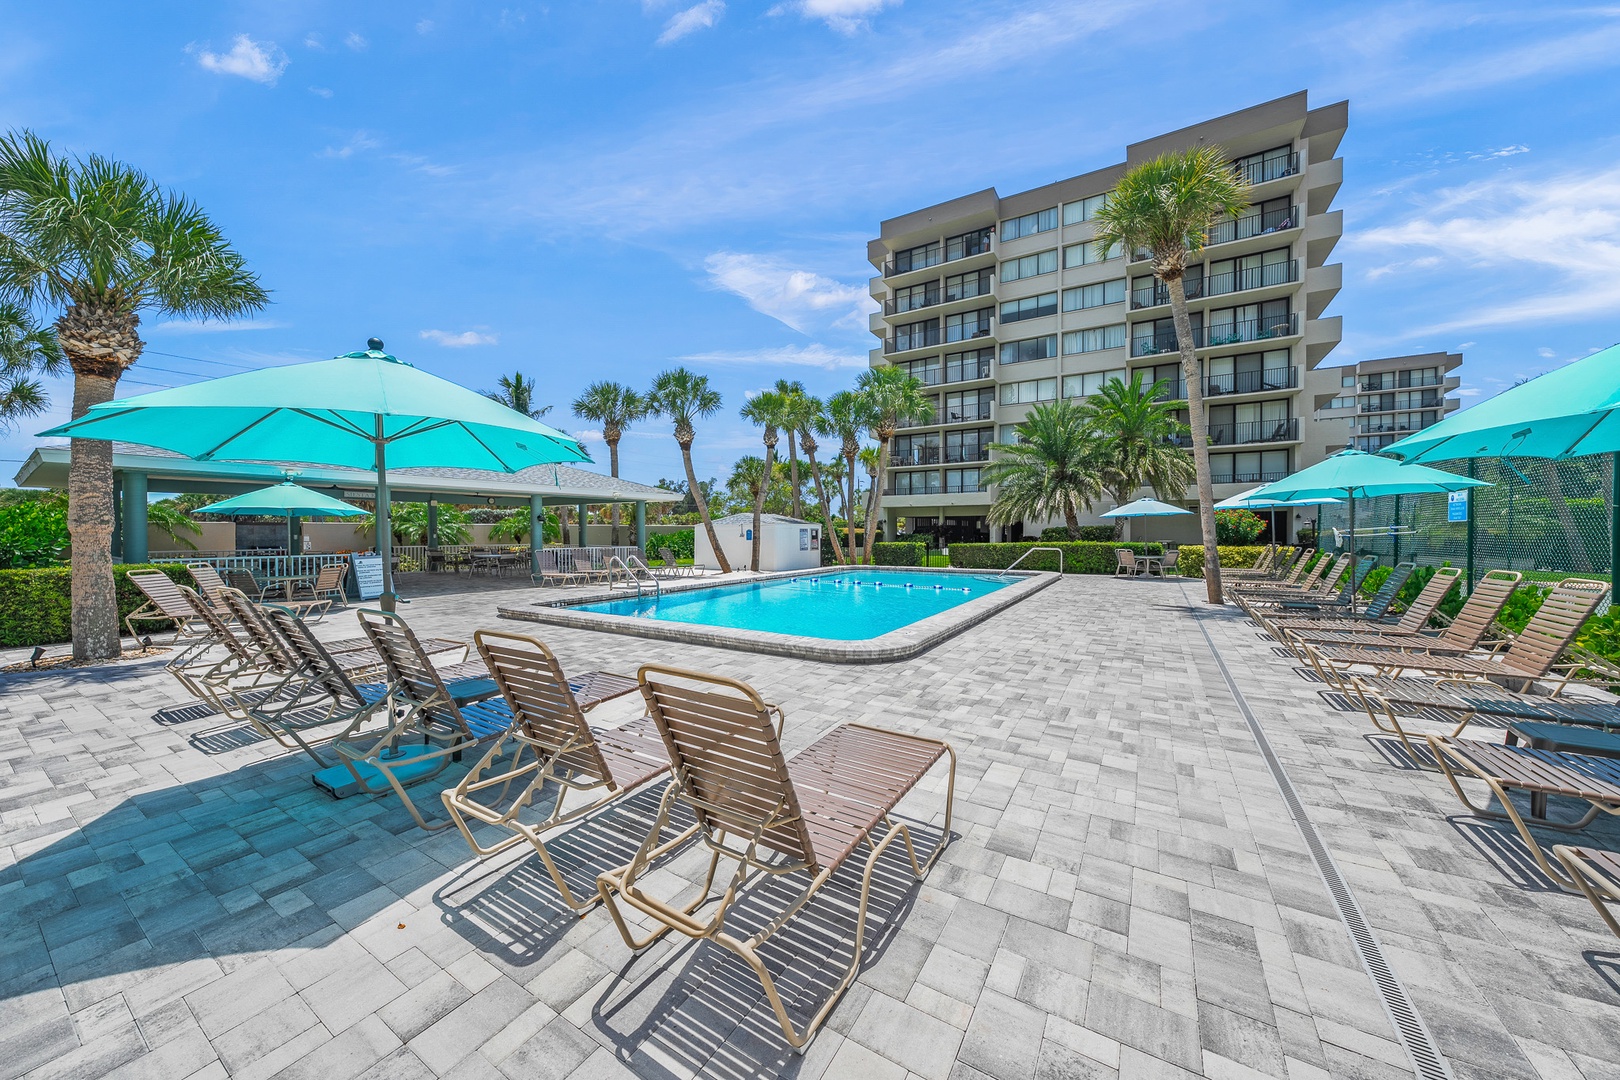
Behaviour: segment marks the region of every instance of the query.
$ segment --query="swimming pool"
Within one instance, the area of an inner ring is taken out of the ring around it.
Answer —
[[[835,641],[862,641],[881,636],[1006,587],[1013,580],[984,575],[876,572],[862,571],[785,577],[695,590],[573,606],[571,610],[625,617],[766,632]]]

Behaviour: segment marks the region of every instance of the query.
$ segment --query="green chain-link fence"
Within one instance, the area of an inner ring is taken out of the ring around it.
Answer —
[[[1555,580],[1569,576],[1610,577],[1614,530],[1613,480],[1614,456],[1600,455],[1557,462],[1544,459],[1481,459],[1435,464],[1437,468],[1486,480],[1495,486],[1471,490],[1467,520],[1451,522],[1447,494],[1391,496],[1355,500],[1356,551],[1378,556],[1381,564],[1409,561],[1436,566],[1446,563],[1467,569],[1472,582],[1492,568],[1522,571],[1527,580]],[[1322,547],[1334,546],[1333,528],[1348,528],[1348,506],[1341,504],[1321,507]]]

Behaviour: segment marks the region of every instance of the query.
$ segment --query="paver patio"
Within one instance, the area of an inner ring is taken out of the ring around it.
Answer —
[[[853,668],[505,621],[503,628],[542,633],[569,671],[661,661],[743,678],[786,708],[788,754],[845,720],[946,737],[959,751],[955,840],[924,884],[885,862],[861,976],[802,1058],[788,1051],[750,973],[718,948],[671,942],[632,960],[603,911],[574,918],[523,850],[478,864],[455,833],[422,833],[393,799],[332,800],[309,784],[311,763],[189,704],[157,660],[0,678],[0,1077],[507,1077],[1098,1078],[1408,1078],[1414,1071],[1216,660],[1218,650],[1456,1077],[1620,1078],[1620,948],[1585,902],[1542,881],[1509,831],[1467,817],[1438,776],[1409,768],[1370,739],[1364,715],[1336,711],[1236,612],[1196,607],[1199,585],[1072,577],[910,662]],[[810,1011],[849,947],[854,906],[836,882],[774,951],[797,1010]],[[521,590],[451,581],[401,610],[419,632],[468,639]],[[656,785],[561,846],[582,883],[605,853],[624,853],[658,793]],[[619,723],[636,708],[632,697],[593,712],[592,722]],[[1620,828],[1606,822],[1584,835],[1595,846],[1620,847]],[[764,888],[738,917],[767,918],[776,895]],[[336,612],[322,634],[353,634],[352,616]],[[937,785],[916,802],[924,816],[940,809]]]

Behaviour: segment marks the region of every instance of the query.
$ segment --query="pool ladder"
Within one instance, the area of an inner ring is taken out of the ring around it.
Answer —
[[[1030,555],[1040,551],[1057,552],[1059,560],[1059,574],[1062,575],[1064,554],[1061,548],[1046,546],[1047,547],[1038,546],[1029,548],[1000,573],[997,575],[998,579],[1005,577],[1025,559]]]
[[[643,594],[643,585],[649,583],[653,586],[655,599],[661,600],[661,585],[659,579],[639,557],[632,555],[625,558],[615,555],[608,560],[608,587],[613,588],[615,570],[622,571],[628,581],[635,585],[639,600]]]

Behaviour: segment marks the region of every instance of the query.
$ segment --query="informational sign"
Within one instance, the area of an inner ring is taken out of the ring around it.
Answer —
[[[806,528],[799,530],[800,551],[806,551],[810,550],[810,530]]]
[[[1468,507],[1469,493],[1467,489],[1448,493],[1447,522],[1466,522],[1468,518]]]
[[[359,553],[350,555],[358,595],[361,600],[371,600],[379,598],[383,594],[384,582],[383,562],[381,555],[365,555]]]

